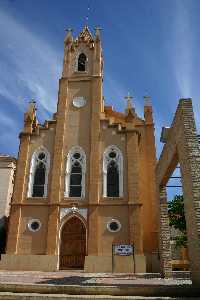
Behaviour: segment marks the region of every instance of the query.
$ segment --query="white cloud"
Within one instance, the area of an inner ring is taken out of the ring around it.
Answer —
[[[59,58],[62,56],[52,46],[48,44],[9,15],[5,11],[1,10],[0,13],[0,25],[1,47],[0,54],[2,50],[0,65],[1,78],[0,85],[0,92],[1,94],[17,104],[20,109],[24,111],[26,104],[31,98],[35,98],[44,110],[41,113],[45,115],[47,111],[51,112],[55,111],[57,99],[58,76],[60,75],[60,63]]]
[[[171,55],[174,68],[175,76],[179,90],[180,98],[192,98],[197,128],[197,130],[200,130],[200,120],[199,97],[199,82],[195,80],[200,76],[196,72],[195,62],[194,58],[194,54],[199,52],[199,48],[195,49],[195,45],[192,40],[194,35],[196,31],[193,27],[192,18],[189,7],[191,3],[187,1],[177,1],[175,6],[176,10],[176,17],[173,23],[173,38],[171,42],[173,52],[169,54]]]
[[[186,6],[182,3],[177,2],[176,6],[176,17],[174,20],[174,31],[173,29],[174,36],[174,40],[172,46],[175,45],[175,55],[171,57],[175,59],[174,63],[176,78],[180,93],[180,96],[186,98],[191,95],[191,77],[190,77],[192,62],[192,52],[190,40],[191,30],[190,17]]]
[[[1,125],[7,128],[9,128],[9,130],[12,129],[16,128],[16,124],[15,120],[4,113],[0,112],[0,115]]]

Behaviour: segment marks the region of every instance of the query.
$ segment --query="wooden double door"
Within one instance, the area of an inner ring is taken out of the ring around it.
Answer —
[[[65,223],[62,229],[61,236],[60,257],[60,269],[65,269],[76,268],[74,269],[83,268],[84,264],[86,252],[86,229],[83,223],[80,219],[76,217],[72,217]]]

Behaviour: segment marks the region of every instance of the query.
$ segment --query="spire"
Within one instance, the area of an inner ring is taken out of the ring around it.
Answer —
[[[133,97],[131,96],[129,92],[128,91],[128,95],[124,97],[125,99],[126,101],[127,99],[127,106],[125,110],[126,115],[126,119],[128,122],[132,120],[135,116],[135,110],[132,105],[132,101]]]
[[[26,115],[27,113],[27,117],[28,116],[32,119],[33,119],[36,113],[36,102],[33,98],[32,100],[30,100],[28,108]]]
[[[152,106],[151,99],[151,97],[147,95],[145,96],[144,97],[144,106]]]
[[[144,116],[146,124],[152,124],[153,122],[152,110],[152,106],[151,97],[149,96],[144,96]]]
[[[93,37],[88,27],[89,26],[85,26],[80,34],[79,33],[78,40],[80,41],[89,42],[93,42]]]
[[[101,28],[97,26],[96,28],[95,26],[95,33],[96,41],[100,41],[101,33],[102,28]]]
[[[72,43],[73,42],[73,38],[72,34],[73,30],[72,28],[68,28],[67,30],[66,28],[66,33],[67,31],[64,41],[65,45],[66,44]]]
[[[133,97],[129,95],[131,94],[128,92],[128,95],[124,97],[127,101],[127,109],[132,109],[132,101]]]
[[[29,103],[28,109],[26,113],[24,115],[24,132],[28,133],[32,133],[35,129],[37,125],[36,110],[36,104],[35,100],[31,100]]]

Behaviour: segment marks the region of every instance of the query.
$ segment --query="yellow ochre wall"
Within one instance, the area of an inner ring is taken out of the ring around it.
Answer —
[[[112,245],[117,243],[124,244],[134,244],[135,250],[135,257],[123,258],[115,257],[115,272],[142,272],[155,270],[157,245],[157,212],[155,188],[155,168],[156,160],[155,151],[154,128],[151,107],[144,107],[144,119],[139,118],[132,107],[116,118],[116,113],[111,109],[109,115],[103,105],[102,90],[102,56],[100,40],[91,41],[86,33],[86,38],[78,44],[68,39],[65,45],[63,75],[59,82],[58,102],[57,111],[52,120],[46,122],[44,126],[39,125],[35,120],[35,111],[32,107],[25,115],[25,125],[20,137],[20,148],[11,211],[6,255],[2,259],[0,266],[8,269],[35,270],[57,270],[59,266],[60,227],[62,223],[60,215],[61,208],[71,208],[74,204],[80,209],[87,209],[87,215],[85,221],[87,229],[87,254],[85,262],[85,271],[94,272],[101,272],[112,271]],[[123,198],[103,198],[103,154],[106,148],[111,145],[115,145],[120,149],[123,155]],[[74,146],[82,147],[86,155],[86,167],[85,198],[64,198],[65,182],[66,160],[69,150]],[[50,166],[48,182],[48,193],[46,198],[27,198],[27,193],[31,159],[34,151],[43,145],[50,153]],[[85,51],[88,57],[87,72],[83,73],[73,72],[77,51]],[[107,222],[112,219],[119,220],[123,228],[118,232],[112,233],[107,230]],[[42,226],[39,231],[33,233],[28,230],[27,224],[30,219],[40,219]],[[72,104],[73,97],[84,97],[87,101],[86,105],[80,109],[75,108]],[[33,259],[29,262],[25,257],[29,256]]]

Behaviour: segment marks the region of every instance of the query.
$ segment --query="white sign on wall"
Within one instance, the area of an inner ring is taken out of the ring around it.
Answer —
[[[114,255],[118,255],[125,256],[133,255],[133,246],[128,244],[118,244],[120,245],[116,245],[112,246],[114,247]]]

